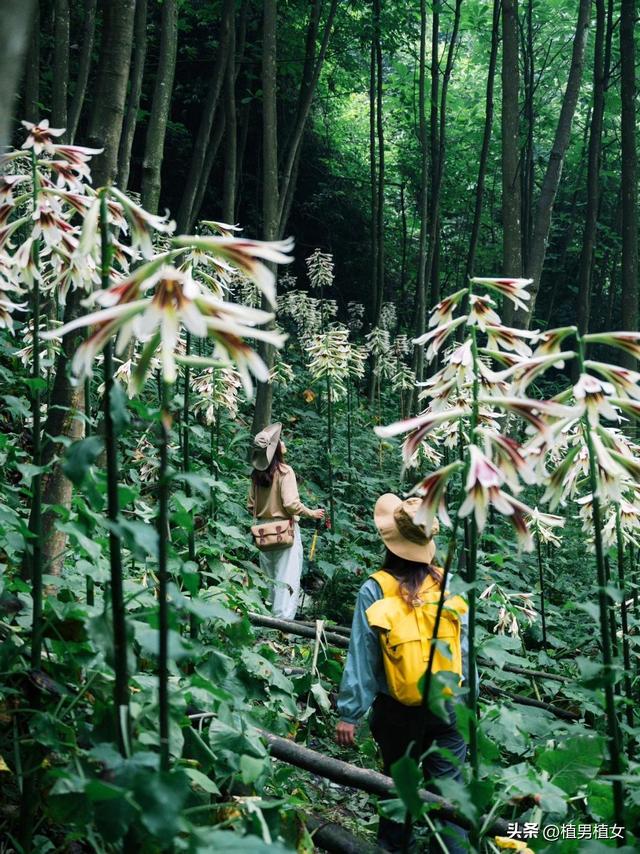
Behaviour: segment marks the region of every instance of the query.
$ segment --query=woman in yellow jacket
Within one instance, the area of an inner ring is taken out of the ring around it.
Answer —
[[[391,765],[408,753],[417,760],[432,746],[446,749],[456,760],[438,751],[429,751],[422,764],[426,782],[435,777],[461,778],[461,768],[466,756],[466,744],[457,729],[453,703],[447,702],[449,719],[445,721],[423,707],[419,683],[426,670],[435,614],[441,591],[442,573],[433,563],[435,555],[434,530],[431,537],[412,521],[421,501],[417,497],[403,501],[393,494],[384,494],[376,503],[374,519],[386,549],[382,570],[373,574],[360,588],[355,607],[349,648],[337,703],[340,719],[336,731],[336,740],[342,747],[354,744],[357,724],[371,708],[370,729],[382,755],[384,773],[390,775]],[[454,682],[467,672],[466,651],[466,603],[460,596],[445,598],[438,630],[439,641],[433,660],[433,672],[446,671]],[[404,825],[381,817],[377,842],[383,850],[394,852],[403,850]],[[455,824],[445,822],[441,836],[451,854],[467,851],[465,832]]]

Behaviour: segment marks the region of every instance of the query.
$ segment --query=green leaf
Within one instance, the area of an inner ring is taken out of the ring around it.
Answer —
[[[25,398],[19,398],[12,395],[3,395],[2,398],[8,406],[10,412],[17,417],[24,419],[28,419],[31,414],[31,409],[28,400]]]
[[[391,766],[391,775],[394,781],[397,792],[414,820],[418,819],[424,811],[424,805],[418,793],[423,784],[423,778],[422,773],[416,762],[408,756],[403,756]]]
[[[321,683],[315,682],[310,689],[320,708],[324,713],[329,713],[331,709],[331,703],[328,695]]]
[[[158,838],[172,838],[182,831],[184,826],[181,817],[181,810],[190,792],[189,778],[183,770],[179,769],[169,772],[143,773],[138,775],[134,792],[136,801],[142,810],[141,821],[148,830]]]
[[[65,451],[62,467],[65,475],[75,486],[80,486],[84,480],[89,470],[101,453],[104,445],[102,437],[94,435],[73,443]]]
[[[199,770],[194,768],[186,768],[185,771],[187,775],[195,786],[212,795],[219,795],[220,791],[215,782]]]
[[[603,761],[603,752],[604,748],[603,739],[596,736],[577,736],[568,738],[551,749],[543,751],[537,758],[538,766],[549,773],[553,783],[563,789],[567,794],[572,795],[586,782],[596,776]]]
[[[267,765],[267,758],[258,758],[245,754],[241,756],[239,765],[242,777],[242,781],[246,785],[252,784],[256,782],[264,772]]]
[[[122,538],[127,548],[131,550],[137,560],[145,560],[146,556],[156,557],[158,553],[158,534],[157,529],[153,525],[138,521],[130,521],[121,517],[116,524],[110,523],[110,527]]]
[[[47,467],[35,465],[31,463],[16,464],[16,469],[21,473],[23,482],[26,486],[30,486],[32,481],[35,476],[43,473]]]

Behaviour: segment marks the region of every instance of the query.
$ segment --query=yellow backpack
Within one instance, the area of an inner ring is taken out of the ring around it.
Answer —
[[[388,572],[382,570],[370,575],[381,587],[384,596],[367,609],[366,614],[369,625],[379,630],[386,679],[391,695],[405,705],[414,706],[420,705],[422,701],[419,684],[427,669],[431,640],[433,636],[440,589],[436,581],[428,575],[418,595],[423,605],[411,607],[400,594],[400,582]],[[461,629],[460,617],[467,611],[468,606],[462,597],[456,595],[445,599],[439,624],[438,639],[449,645],[450,658],[436,644],[432,672],[447,671],[462,676]],[[451,690],[447,687],[443,693],[451,695]]]

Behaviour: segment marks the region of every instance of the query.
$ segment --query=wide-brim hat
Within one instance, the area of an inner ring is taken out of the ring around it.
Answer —
[[[251,462],[253,468],[263,471],[267,469],[272,461],[279,442],[282,428],[282,423],[278,422],[270,425],[256,435],[253,441],[253,450]]]
[[[413,524],[413,518],[422,503],[420,497],[413,497],[403,500],[394,494],[388,493],[378,497],[374,511],[374,520],[379,533],[386,547],[394,554],[409,561],[431,564],[435,556],[436,546],[433,537],[440,529],[436,518],[429,536],[423,527]]]

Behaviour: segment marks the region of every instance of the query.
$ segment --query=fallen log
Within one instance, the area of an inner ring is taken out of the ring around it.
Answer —
[[[341,760],[335,759],[259,728],[260,733],[267,743],[271,755],[280,760],[347,787],[355,788],[381,798],[396,797],[395,785],[392,779],[378,772],[356,766]],[[472,823],[457,811],[453,805],[440,796],[421,788],[418,795],[422,801],[431,806],[434,812],[440,817],[454,822],[463,828],[472,829]],[[491,835],[507,836],[508,832],[508,822],[498,818],[492,818],[488,823],[486,832]],[[483,825],[484,819],[480,819],[479,826]]]
[[[486,690],[489,694],[506,698],[517,704],[543,709],[561,719],[568,720],[579,720],[580,716],[578,713],[562,709],[553,704],[531,698],[517,694],[512,694],[487,681],[483,680],[480,687],[481,691]]]
[[[287,633],[315,639],[316,635],[316,628],[299,622],[284,620],[265,615],[250,612],[246,614],[252,624],[281,631]],[[498,668],[496,664],[484,658],[478,658],[478,664],[485,667],[523,675],[528,677],[546,679],[566,683],[572,682],[569,678],[560,675],[552,674],[541,671],[525,669],[514,665],[505,664],[502,668]],[[325,631],[324,636],[329,643],[340,648],[348,648],[350,638],[330,631]]]
[[[261,615],[250,612],[246,614],[252,624],[266,628],[276,629],[285,633],[294,634],[304,637],[315,639],[316,635],[316,628],[296,622],[283,620],[265,615]],[[324,636],[329,643],[340,648],[348,648],[349,642],[349,638],[329,631],[325,631]]]
[[[312,835],[314,843],[331,854],[384,854],[384,850],[378,846],[352,834],[339,824],[322,819],[312,815],[304,816],[304,822]]]
[[[326,630],[335,633],[347,636],[350,636],[351,628],[346,626],[334,625],[326,626]],[[315,628],[316,624],[316,621],[298,620],[294,620],[295,623],[304,626]]]

